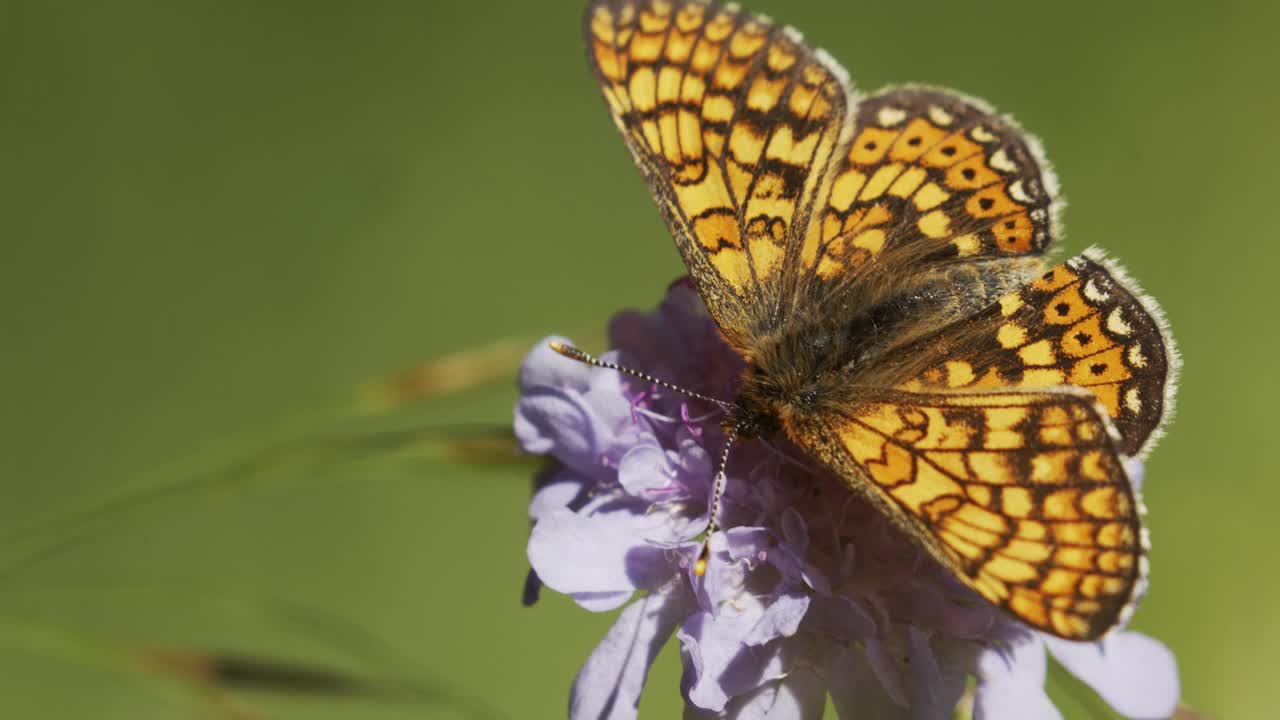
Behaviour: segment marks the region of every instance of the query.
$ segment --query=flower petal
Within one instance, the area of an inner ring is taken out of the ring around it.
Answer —
[[[708,610],[727,606],[736,607],[735,601],[741,594],[749,567],[749,561],[732,559],[730,547],[731,537],[727,532],[719,531],[708,537],[709,555],[705,575],[694,582],[705,596]]]
[[[566,465],[592,476],[600,458],[600,446],[597,435],[600,424],[591,408],[582,402],[575,392],[549,388],[538,388],[524,392],[515,408],[514,431],[522,450],[534,454],[553,454]]]
[[[570,340],[562,336],[552,335],[543,339],[526,355],[519,370],[518,383],[522,392],[537,387],[570,387],[585,391],[589,384],[589,378],[593,371],[592,367],[563,356],[551,349],[550,343],[557,342],[572,345]]]
[[[625,609],[578,673],[571,692],[569,717],[573,720],[603,718],[619,720],[637,717],[639,700],[650,666],[678,623],[689,610],[691,602],[686,592],[675,586],[668,592],[650,594]]]
[[[787,593],[777,597],[767,604],[759,618],[743,638],[742,643],[753,646],[759,646],[782,637],[789,637],[795,634],[809,606],[810,598],[807,594]]]
[[[750,648],[741,641],[754,617],[750,615],[714,615],[700,611],[686,619],[678,633],[687,670],[692,668],[692,675],[686,678],[686,700],[706,710],[722,711],[730,699],[752,691],[769,681],[779,679],[785,675],[779,642]]]
[[[909,705],[900,666],[880,639],[875,637],[869,637],[864,640],[864,655],[867,663],[873,675],[878,681],[884,692],[899,706],[904,708]]]
[[[543,343],[530,352],[521,371],[521,396],[514,409],[514,432],[522,449],[533,454],[553,454],[567,466],[589,477],[598,477],[602,470],[601,460],[622,439],[634,444],[635,425],[630,422],[630,406],[622,392],[618,372],[598,370],[561,356]]]
[[[685,676],[682,682],[687,702],[699,708],[718,712],[723,709],[729,698],[717,681],[718,674],[728,662],[729,655],[737,649],[738,643],[726,643],[724,639],[706,631],[706,627],[711,624],[712,618],[708,613],[698,612],[687,618],[676,635],[681,643],[685,669]]]
[[[771,534],[767,528],[761,527],[737,526],[728,529],[725,533],[726,545],[730,560],[735,561],[747,559],[753,564],[764,560],[768,549],[771,544]]]
[[[1174,713],[1181,693],[1176,661],[1171,651],[1158,641],[1136,632],[1117,632],[1096,643],[1076,643],[1046,637],[1045,641],[1056,659],[1068,670],[1090,686],[1119,713],[1130,718],[1166,718]]]
[[[976,689],[973,714],[974,720],[1061,720],[1061,715],[1043,689],[1046,673],[1046,657],[1043,644],[1038,637],[1032,637],[1003,648],[992,648],[985,651],[978,658],[978,681]]]
[[[949,714],[951,708],[940,708],[941,695],[940,680],[941,674],[937,659],[932,651],[928,634],[918,627],[910,626],[907,630],[907,643],[909,662],[911,696],[909,702],[914,717],[943,717]]]
[[[529,508],[529,515],[532,520],[536,521],[553,511],[568,508],[583,494],[585,483],[579,474],[559,468],[545,476],[532,497]]]
[[[796,554],[802,557],[808,546],[809,539],[807,526],[801,514],[793,507],[788,507],[782,512],[781,523],[784,541],[791,545]]]
[[[904,720],[909,717],[907,711],[889,696],[869,664],[864,654],[853,648],[841,646],[836,651],[830,665],[830,684],[829,691],[838,717],[842,720]]]
[[[618,481],[629,494],[636,497],[644,497],[651,491],[661,489],[670,485],[673,477],[673,470],[667,458],[666,452],[658,445],[645,443],[632,448],[625,453],[619,462],[618,469]]]
[[[845,642],[849,642],[869,637],[875,633],[876,628],[874,620],[859,604],[844,595],[832,597],[814,597],[805,616],[805,628],[810,631]]]
[[[583,601],[583,606],[593,610],[617,608],[635,589],[650,588],[675,572],[677,562],[664,549],[646,544],[644,527],[651,519],[625,512],[618,512],[583,515],[564,509],[547,513],[536,523],[531,534],[527,551],[529,562],[545,585],[564,594],[587,594],[582,600],[595,600],[594,604]],[[615,600],[615,604],[601,606],[602,594]]]
[[[710,489],[715,470],[715,462],[703,444],[704,438],[703,428],[699,427],[696,436],[691,428],[696,426],[684,426],[677,431],[676,442],[681,472],[691,489],[695,486],[705,491]]]
[[[790,673],[783,679],[766,683],[751,693],[735,699],[727,708],[724,717],[733,720],[819,720],[823,713],[826,695],[826,681],[810,669],[800,669]]]
[[[592,612],[607,612],[625,605],[631,598],[634,592],[626,591],[620,592],[583,592],[571,594],[572,599],[582,608]]]
[[[820,596],[829,598],[832,594],[832,587],[830,582],[824,573],[816,567],[812,565],[805,565],[801,572],[801,578],[807,586]]]
[[[625,376],[618,372],[607,369],[598,369],[589,376],[589,385],[583,393],[583,400],[593,407],[605,426],[616,432],[626,428],[634,428],[632,405],[623,389]],[[609,351],[601,354],[600,361],[617,363],[622,361],[617,352]]]
[[[931,640],[930,647],[936,672],[931,672],[927,677],[933,688],[931,693],[938,715],[927,715],[931,718],[938,716],[951,717],[964,696],[970,673],[977,655],[977,650],[974,645],[966,641],[947,638],[946,634],[935,634]],[[915,672],[913,678],[918,684],[923,676]],[[913,670],[920,669],[912,657]],[[920,718],[921,712],[917,709],[915,716]],[[919,694],[918,687],[914,691]]]

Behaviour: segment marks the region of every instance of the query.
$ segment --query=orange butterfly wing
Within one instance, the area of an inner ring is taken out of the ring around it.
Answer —
[[[664,216],[686,264],[710,310],[728,339],[740,348],[777,304],[785,257],[809,231],[815,204],[848,128],[849,92],[844,70],[823,53],[807,48],[796,32],[730,6],[691,1],[598,0],[589,5],[585,22],[589,58],[611,113]]]
[[[860,271],[873,258],[889,259],[885,272],[896,272],[904,262],[956,259],[983,261],[1041,255],[1056,235],[1057,184],[1036,143],[1009,120],[977,100],[939,89],[905,87],[888,89],[858,102],[855,134],[839,162],[821,215],[820,230],[806,237],[799,260],[806,276],[825,284],[848,285],[862,280]]]
[[[1033,388],[1068,385],[1084,388],[1096,397],[1119,432],[1118,450],[1125,455],[1144,455],[1159,436],[1160,429],[1171,413],[1178,366],[1177,354],[1159,308],[1116,267],[1094,249],[1049,270],[1044,275],[978,313],[958,321],[896,352],[912,358],[912,364],[924,369],[903,385],[904,389],[989,390],[999,388]]]
[[[1086,390],[1062,389],[1016,392],[924,394],[889,391],[871,394],[856,405],[828,415],[789,418],[786,432],[830,467],[980,595],[1037,628],[1068,639],[1094,639],[1124,620],[1145,584],[1146,542],[1141,505],[1116,453],[1110,427]]]

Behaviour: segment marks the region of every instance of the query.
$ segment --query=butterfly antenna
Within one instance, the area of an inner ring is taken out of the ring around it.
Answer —
[[[709,558],[709,545],[711,537],[719,527],[718,518],[721,501],[726,479],[726,467],[731,448],[738,436],[737,429],[731,426],[726,431],[725,443],[719,460],[717,473],[715,475],[708,526],[703,544],[694,568],[696,575],[700,577],[705,575]]]
[[[643,380],[647,382],[717,406],[726,411],[732,410],[733,406],[731,403],[704,395],[688,389],[662,380],[642,372],[610,362],[603,361],[573,346],[552,340],[549,345],[552,350],[566,357],[593,366],[613,370]]]

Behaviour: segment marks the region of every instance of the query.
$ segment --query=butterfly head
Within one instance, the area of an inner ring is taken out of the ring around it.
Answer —
[[[731,431],[739,438],[767,438],[776,434],[781,428],[780,416],[775,409],[761,404],[754,398],[740,396],[723,418],[722,423],[726,431]]]

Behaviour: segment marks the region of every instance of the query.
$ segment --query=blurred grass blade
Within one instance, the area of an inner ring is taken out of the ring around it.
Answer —
[[[508,339],[494,342],[478,348],[455,352],[371,381],[362,386],[360,394],[364,399],[364,406],[369,412],[380,413],[501,381],[510,382],[514,380],[523,358],[539,340],[535,339]],[[597,331],[577,333],[581,346],[588,347],[602,344],[605,338]]]
[[[341,431],[300,438],[270,447],[213,469],[184,473],[155,472],[124,485],[94,503],[15,533],[8,534],[2,544],[9,558],[0,563],[0,578],[10,576],[90,537],[104,524],[120,514],[168,497],[202,491],[259,489],[269,485],[282,485],[310,480],[360,463],[410,457],[450,464],[535,467],[541,459],[520,454],[510,429],[505,426],[415,426],[364,431]]]
[[[133,676],[144,687],[156,682],[177,683],[201,694],[225,716],[234,720],[257,720],[266,717],[231,695],[234,691],[384,703],[393,702],[431,705],[453,709],[465,717],[493,719],[498,715],[483,705],[439,687],[388,680],[303,661],[270,658],[246,652],[181,649],[135,649],[63,627],[0,616],[0,646],[122,676]]]
[[[398,459],[423,459],[437,464],[493,467],[534,465],[540,460],[521,455],[508,424],[469,425],[400,417],[392,414],[449,393],[462,392],[502,378],[512,378],[529,343],[503,342],[475,351],[454,354],[401,373],[362,384],[349,399],[298,415],[292,423],[277,422],[271,432],[243,433],[217,450],[201,453],[138,476],[68,510],[4,534],[0,576],[10,580],[14,574],[117,526],[122,514],[173,497],[184,497],[193,493],[238,491],[307,482],[362,463]],[[224,718],[258,720],[263,716],[230,695],[236,692],[424,703],[453,709],[471,718],[499,717],[481,701],[421,680],[421,671],[398,663],[394,680],[352,673],[310,662],[277,659],[246,652],[213,652],[196,649],[139,650],[56,625],[0,617],[0,645],[79,665],[137,677],[153,686],[159,676],[200,691]],[[372,656],[370,637],[351,631],[333,631],[345,623],[331,618],[321,622],[313,612],[311,627],[327,627],[331,645],[335,634],[362,639],[358,655]],[[26,586],[11,581],[0,584],[8,593]],[[295,618],[305,614],[293,607]]]
[[[299,628],[301,634],[311,639],[326,642],[332,647],[373,666],[383,669],[386,677],[401,678],[402,686],[415,688],[432,696],[450,699],[452,706],[467,709],[470,716],[489,719],[503,717],[483,700],[438,685],[424,686],[421,681],[424,671],[395,648],[363,627],[317,608],[289,603],[279,603],[278,614],[285,623]]]
[[[145,655],[157,670],[182,676],[205,686],[227,692],[242,691],[336,699],[424,704],[453,710],[465,717],[483,720],[500,720],[504,716],[484,700],[440,681],[430,679],[430,675],[406,655],[362,625],[319,607],[280,598],[264,600],[247,596],[242,601],[273,624],[291,631],[291,635],[325,646],[364,669],[358,672],[337,669],[332,665],[267,657],[259,654],[189,650],[151,650]]]
[[[37,621],[0,616],[0,646],[46,658],[100,670],[120,677],[129,676],[138,681],[139,687],[149,687],[159,697],[162,693],[154,669],[144,662],[132,651],[120,645],[84,632]],[[230,720],[260,720],[262,716],[205,685],[191,682],[191,678],[184,678],[184,684],[200,691]],[[173,685],[170,679],[164,685]]]
[[[6,594],[35,595],[51,592],[92,597],[94,592],[154,592],[176,607],[195,607],[199,598],[220,597],[219,613],[226,613],[248,631],[263,623],[315,648],[325,660],[289,658],[298,652],[237,647],[214,649],[201,648],[209,641],[186,641],[170,646],[129,644],[95,633],[46,621],[0,615],[0,646],[120,676],[130,676],[159,693],[162,686],[177,684],[200,694],[225,717],[235,720],[258,720],[265,718],[236,695],[249,694],[337,701],[430,706],[450,710],[461,717],[494,720],[504,717],[482,699],[430,677],[429,673],[366,628],[340,615],[289,599],[262,597],[250,591],[199,582],[145,586],[129,583],[38,588],[26,587],[7,589]]]
[[[360,390],[364,406],[369,412],[379,413],[500,381],[512,382],[524,356],[536,341],[514,340],[501,340],[480,348],[456,352],[368,382]]]
[[[313,663],[240,653],[181,649],[154,649],[140,652],[144,665],[157,673],[172,677],[199,689],[216,701],[219,706],[244,714],[243,709],[231,698],[231,693],[244,692],[348,701],[422,704],[452,709],[467,718],[497,718],[496,714],[479,703],[465,700],[442,688],[405,684],[362,675]]]
[[[72,631],[64,627],[28,619],[22,619],[0,615],[0,647],[26,652],[31,654],[119,674],[136,674],[141,670],[130,656],[118,646],[103,639],[93,638],[86,634]]]
[[[293,422],[277,422],[274,432],[264,431],[222,444],[224,449],[195,454],[181,462],[148,472],[81,506],[7,533],[0,542],[9,559],[0,560],[0,577],[6,577],[91,535],[96,525],[118,513],[173,495],[214,489],[231,490],[312,479],[315,475],[359,463],[408,456],[461,465],[534,465],[538,461],[521,455],[507,426],[460,426],[447,423],[424,424],[420,421],[407,427],[377,428],[391,416],[411,406],[515,376],[523,356],[535,341],[508,338],[479,348],[457,352],[360,384],[346,400],[299,414]]]

